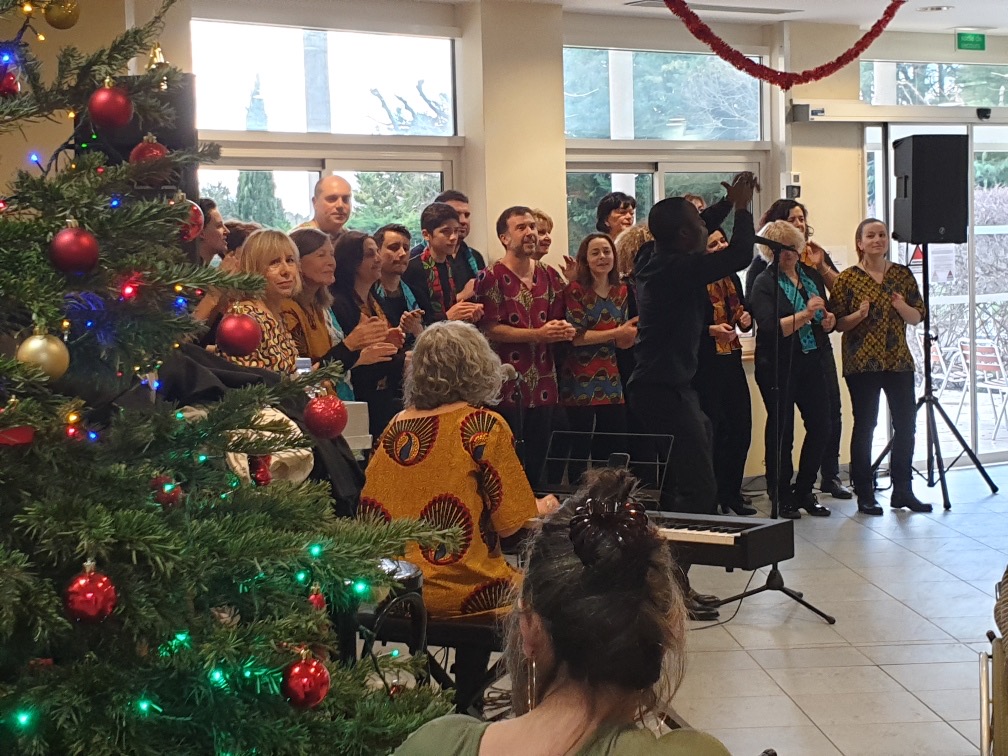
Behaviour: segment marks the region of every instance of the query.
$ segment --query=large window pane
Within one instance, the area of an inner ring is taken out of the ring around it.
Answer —
[[[974,130],[974,141],[977,147],[974,159],[976,183],[974,197],[974,207],[977,305],[976,310],[976,357],[974,366],[978,391],[979,451],[1000,451],[1008,449],[1008,423],[1003,415],[1008,393],[1008,321],[1008,202],[1008,127],[978,127]]]
[[[213,168],[201,168],[198,172],[200,196],[214,199],[225,221],[232,219],[258,223],[269,228],[276,228],[287,231],[312,217],[313,213],[311,199],[313,188],[320,175],[318,171],[277,170],[271,171],[241,170],[230,170]]]
[[[452,39],[315,30],[287,27],[195,20],[191,22],[193,70],[196,75],[197,127],[204,129],[361,134],[453,135],[455,131],[453,88]],[[380,50],[394,54],[375,54]]]
[[[318,171],[254,171],[207,168],[199,170],[200,194],[216,201],[224,218],[255,222],[268,227],[289,230],[312,218],[314,213],[311,200],[314,187],[320,176]],[[338,171],[339,175],[348,180],[353,192],[353,211],[346,227],[371,233],[387,223],[401,223],[409,229],[415,241],[420,238],[420,212],[443,190],[443,174],[439,172],[397,171],[384,172],[370,171]]]
[[[673,197],[693,194],[702,197],[708,206],[720,201],[724,196],[725,192],[722,182],[730,183],[736,173],[730,172],[677,172],[665,174],[664,183],[664,197]],[[722,228],[730,239],[733,228],[734,214],[732,213],[723,221]]]
[[[1008,83],[1008,66],[1001,65],[876,61],[861,61],[861,100],[877,105],[948,105],[971,106],[1004,106],[1006,87]]]
[[[572,256],[576,253],[582,239],[590,233],[596,232],[597,207],[600,200],[608,193],[618,191],[634,196],[637,202],[636,211],[637,220],[645,220],[653,202],[653,173],[624,174],[595,172],[567,172],[567,203],[569,251]]]
[[[714,55],[577,48],[564,48],[564,78],[566,135],[571,138],[758,141],[761,137],[761,107],[759,82],[735,69]]]

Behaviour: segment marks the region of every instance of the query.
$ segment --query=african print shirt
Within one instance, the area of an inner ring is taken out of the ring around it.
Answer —
[[[541,327],[551,320],[564,318],[563,295],[543,264],[535,263],[531,290],[501,261],[480,272],[475,289],[478,302],[484,306],[484,314],[480,325],[485,328],[494,324],[528,329]],[[502,362],[513,365],[520,375],[519,387],[523,407],[528,408],[556,405],[558,392],[552,345],[544,343],[492,343]],[[513,383],[504,385],[502,405],[512,405]]]
[[[568,346],[561,370],[560,384],[561,400],[564,405],[575,406],[622,404],[624,399],[616,357],[615,341],[587,346]],[[588,331],[601,331],[614,330],[627,321],[627,288],[625,284],[611,286],[607,297],[600,297],[591,286],[586,287],[574,280],[565,291],[566,319],[577,329],[579,337]]]
[[[501,552],[499,533],[511,533],[537,514],[535,498],[515,452],[513,434],[505,421],[495,412],[466,405],[448,411],[407,418],[397,415],[385,430],[367,468],[366,479],[357,514],[373,513],[385,519],[418,518],[437,528],[457,526],[462,530],[462,546],[455,552],[442,546],[426,549],[410,543],[405,558],[421,568],[424,577],[423,598],[430,615],[442,618],[485,614],[510,607],[512,583],[518,574],[505,560]]]
[[[233,314],[242,314],[251,316],[256,320],[262,330],[262,339],[258,348],[251,355],[240,357],[220,353],[225,357],[236,364],[246,367],[262,368],[286,375],[293,375],[296,371],[296,362],[298,355],[298,349],[292,337],[281,321],[263,303],[253,300],[241,300],[232,305],[229,312]]]
[[[907,324],[893,306],[891,301],[893,294],[898,293],[923,316],[925,309],[916,280],[908,267],[893,263],[885,273],[881,284],[875,281],[868,273],[858,266],[852,266],[841,272],[833,286],[830,308],[838,320],[857,311],[864,299],[871,301],[868,317],[854,328],[842,334],[843,375],[885,371],[898,372],[912,371],[915,365],[906,340]]]

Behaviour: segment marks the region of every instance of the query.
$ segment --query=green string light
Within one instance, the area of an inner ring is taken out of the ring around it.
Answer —
[[[209,672],[208,677],[209,681],[214,685],[220,687],[226,687],[226,679],[224,671],[222,669],[215,667]]]
[[[175,413],[175,418],[178,420],[184,420],[185,416],[183,412],[180,410]]]
[[[320,558],[323,552],[323,548],[322,544],[316,543],[310,545],[308,550],[310,555],[314,558]]]
[[[310,573],[306,570],[299,570],[295,575],[295,579],[302,584],[307,584],[310,579]]]
[[[33,712],[27,709],[23,709],[15,712],[14,718],[17,726],[23,729],[27,728],[31,725],[33,718]]]
[[[137,710],[141,715],[146,716],[153,712],[161,713],[164,710],[159,706],[150,700],[145,698],[141,698],[136,702]]]
[[[396,658],[400,655],[400,651],[397,649],[393,649],[390,653],[391,658]]]
[[[207,461],[208,457],[206,454],[200,454],[197,458],[197,462],[200,464],[204,464]]]
[[[370,586],[366,581],[362,580],[358,580],[353,583],[352,589],[358,596],[362,596],[366,594],[370,591]]]

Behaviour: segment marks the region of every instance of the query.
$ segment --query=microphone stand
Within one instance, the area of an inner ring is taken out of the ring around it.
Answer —
[[[779,519],[779,507],[782,483],[780,479],[781,469],[782,442],[780,396],[780,367],[782,334],[780,325],[781,321],[780,288],[778,282],[782,274],[779,263],[780,254],[785,248],[795,251],[791,248],[771,240],[758,239],[772,250],[773,258],[771,265],[775,271],[776,277],[774,290],[775,346],[774,378],[770,393],[773,401],[774,442],[776,446],[775,467],[776,492],[771,495],[771,520]],[[785,584],[777,562],[773,562],[764,585],[721,600],[715,605],[719,607],[770,590],[781,592],[824,619],[830,625],[837,623],[835,617],[827,614],[804,599],[803,592],[788,588]]]

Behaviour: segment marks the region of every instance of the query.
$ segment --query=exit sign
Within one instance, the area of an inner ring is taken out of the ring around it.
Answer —
[[[982,33],[968,32],[956,32],[956,50],[979,51],[985,51],[986,47],[986,35]]]

